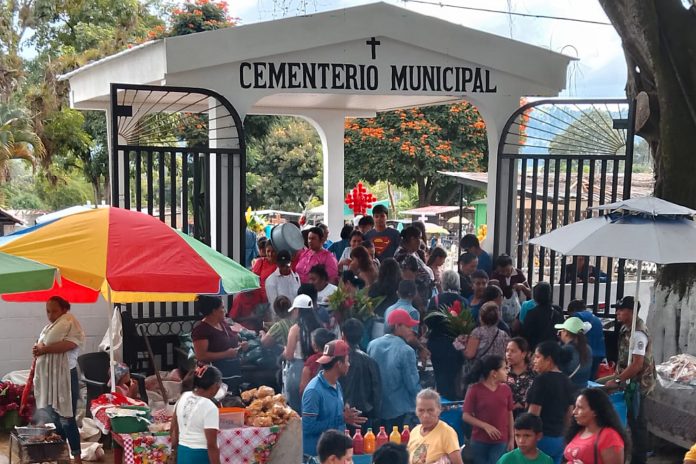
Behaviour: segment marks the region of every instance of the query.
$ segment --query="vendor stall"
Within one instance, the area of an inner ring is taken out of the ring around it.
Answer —
[[[246,408],[221,408],[219,442],[221,463],[234,464],[276,464],[302,461],[301,422],[299,416],[290,409],[281,395],[276,395],[272,388],[264,386],[245,392],[237,400],[245,402]],[[166,463],[171,453],[171,439],[169,431],[172,411],[161,410],[150,413],[148,409],[137,406],[137,402],[117,394],[106,394],[95,401],[92,407],[93,416],[104,433],[110,433],[115,445],[113,462],[125,464],[149,464]],[[124,426],[124,418],[128,418],[128,422]]]

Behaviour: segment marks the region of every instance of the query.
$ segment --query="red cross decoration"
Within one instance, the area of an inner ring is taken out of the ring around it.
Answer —
[[[348,207],[352,210],[355,216],[366,214],[366,210],[372,207],[372,204],[376,201],[376,197],[372,193],[368,192],[361,182],[358,182],[356,186],[346,195],[345,202]]]

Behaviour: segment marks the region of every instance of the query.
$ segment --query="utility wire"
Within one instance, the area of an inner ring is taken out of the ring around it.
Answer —
[[[542,19],[548,19],[566,21],[590,24],[608,26],[612,26],[612,23],[598,21],[556,16],[520,13],[507,11],[456,5],[439,2],[420,0],[403,0],[404,3],[416,3],[443,7],[447,7],[468,10],[491,13],[503,14],[508,15],[524,17]]]

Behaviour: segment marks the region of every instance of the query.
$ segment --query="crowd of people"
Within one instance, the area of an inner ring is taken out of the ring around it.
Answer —
[[[620,464],[630,455],[632,464],[646,464],[648,438],[643,404],[656,383],[650,337],[643,321],[637,318],[635,334],[630,331],[639,306],[631,297],[623,297],[614,306],[621,327],[617,370],[604,378],[596,379],[606,352],[602,324],[581,299],[572,301],[564,311],[553,303],[551,284],[541,281],[531,289],[523,273],[506,254],[492,260],[472,234],[461,239],[462,254],[457,258],[457,270],[443,270],[447,252],[436,246],[428,248],[424,229],[414,223],[400,232],[387,226],[388,209],[378,206],[356,226],[345,225],[339,242],[330,243],[325,225],[305,229],[306,248],[296,253],[275,249],[269,241],[258,239],[258,256],[251,267],[261,281],[260,289],[236,296],[228,312],[219,297],[199,296],[195,306],[202,318],[192,331],[193,349],[202,366],[195,370],[192,390],[178,401],[172,435],[182,462],[216,462],[215,434],[217,411],[209,400],[223,381],[233,393],[239,389],[241,378],[240,354],[245,348],[235,325],[259,332],[261,345],[278,352],[282,360],[282,392],[290,406],[302,416],[303,453],[323,462],[349,462],[353,442],[344,432],[411,427],[408,444],[386,444],[373,454],[373,462],[424,464],[461,463],[463,447],[475,463],[533,463]],[[46,304],[49,322],[32,351],[36,358],[36,400],[38,409],[59,426],[70,443],[74,455],[79,456],[79,437],[75,434],[76,352],[85,337],[67,302],[54,297]],[[329,307],[332,294],[340,289],[348,293],[363,292],[376,300],[373,321],[338,320]],[[464,437],[441,417],[443,400],[461,402]],[[629,438],[605,390],[626,392]],[[468,333],[456,333],[447,318],[467,312],[476,326]],[[606,389],[587,388],[589,379],[604,384]],[[132,385],[119,378],[117,387],[128,388]]]
[[[271,243],[259,241],[259,250],[265,250],[252,267],[263,283],[255,296],[236,299],[230,316],[248,327],[263,331],[263,306],[273,308],[276,320],[263,335],[263,345],[283,347],[283,394],[303,419],[304,454],[322,458],[322,442],[347,447],[344,430],[412,427],[413,433],[405,454],[411,463],[461,462],[462,444],[451,426],[439,419],[440,400],[461,401],[468,452],[475,463],[526,462],[620,463],[628,452],[634,464],[646,463],[645,420],[641,400],[654,387],[653,366],[647,329],[639,319],[636,334],[629,334],[635,306],[631,297],[617,302],[617,317],[622,326],[618,372],[603,381],[608,389],[625,389],[635,400],[628,402],[628,421],[633,439],[629,441],[604,390],[586,389],[589,380],[594,380],[606,352],[602,324],[581,299],[571,302],[565,312],[553,303],[551,283],[541,281],[532,288],[509,256],[489,257],[473,234],[462,237],[456,271],[443,269],[448,252],[436,245],[429,247],[424,227],[417,222],[399,231],[387,226],[388,210],[380,205],[356,225],[345,225],[337,242],[328,241],[328,229],[321,225],[305,230],[306,247],[294,255],[274,251]],[[367,322],[354,319],[336,321],[327,300],[340,287],[376,298],[375,319],[384,323],[383,333]],[[433,312],[457,315],[468,311],[476,327],[468,334],[455,334],[447,317],[427,317]],[[326,436],[326,429],[336,429],[340,433]],[[627,365],[629,351],[633,353],[631,365]],[[426,374],[432,367],[432,380]]]

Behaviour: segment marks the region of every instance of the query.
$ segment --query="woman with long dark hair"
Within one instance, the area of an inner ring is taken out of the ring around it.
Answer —
[[[199,295],[194,304],[194,308],[203,317],[194,327],[192,331],[193,348],[197,360],[202,363],[213,365],[221,371],[223,382],[227,384],[231,393],[237,393],[241,380],[241,370],[240,351],[246,350],[247,342],[240,342],[238,334],[233,331],[229,324],[225,322],[225,312],[222,299],[215,296]]]
[[[625,450],[628,438],[617,414],[613,407],[607,394],[602,389],[583,389],[577,398],[573,412],[573,419],[566,434],[566,445],[563,456],[567,463],[600,464],[624,464]]]
[[[397,292],[399,284],[401,280],[401,269],[399,264],[394,258],[385,258],[382,262],[379,268],[377,281],[369,288],[368,295],[372,298],[383,297],[382,301],[375,307],[375,314],[380,317],[383,317],[385,311],[398,300]]]
[[[506,383],[508,372],[505,361],[502,356],[490,355],[476,361],[466,380],[470,383],[465,399],[463,409],[463,420],[472,426],[471,444],[473,461],[478,464],[495,464],[504,453],[514,449],[513,416],[513,403],[512,392]]]
[[[508,342],[505,355],[509,370],[508,374],[507,383],[512,390],[514,405],[513,414],[515,418],[526,411],[527,407],[526,399],[527,393],[536,375],[532,368],[529,357],[529,346],[526,340],[521,337],[515,337]]]
[[[532,350],[541,342],[550,340],[557,341],[557,331],[555,327],[556,324],[563,324],[564,320],[561,309],[552,303],[552,290],[551,285],[547,282],[539,282],[534,287],[533,294],[533,298],[536,303],[536,307],[528,312],[524,320],[522,327],[522,334],[528,341]]]
[[[350,257],[351,259],[350,270],[364,281],[366,288],[370,286],[378,279],[378,274],[371,257],[367,249],[360,245],[351,250]]]
[[[578,389],[585,387],[590,379],[592,372],[592,351],[588,344],[585,332],[593,328],[589,322],[584,322],[576,317],[570,317],[562,324],[558,324],[554,327],[559,330],[559,334],[562,344],[562,361],[560,367],[561,371],[568,376]]]
[[[447,253],[445,249],[439,246],[435,246],[430,253],[428,259],[426,263],[428,267],[432,270],[433,274],[433,282],[438,291],[441,292],[443,291],[441,283],[443,270],[442,269],[447,257]]]
[[[301,412],[301,398],[299,391],[303,366],[306,359],[314,353],[311,342],[311,333],[321,325],[314,308],[314,303],[311,297],[307,295],[301,294],[295,298],[289,312],[298,311],[296,322],[290,329],[288,335],[288,342],[283,353],[283,357],[286,361],[283,371],[283,394],[291,407],[297,412]]]
[[[560,464],[564,446],[563,432],[572,412],[572,408],[575,398],[575,387],[566,376],[560,371],[559,366],[561,359],[561,348],[556,341],[544,341],[537,346],[533,357],[534,369],[537,374],[527,394],[528,412],[541,417],[543,424],[543,437],[538,443],[538,448],[552,458],[556,464]]]

